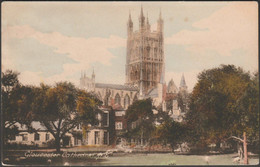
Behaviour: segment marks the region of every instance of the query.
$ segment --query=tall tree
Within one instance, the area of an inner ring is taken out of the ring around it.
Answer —
[[[179,146],[185,141],[186,131],[187,133],[185,125],[183,123],[172,121],[174,120],[167,120],[164,122],[156,128],[155,133],[154,132],[156,139],[162,143],[169,144],[171,146],[173,153],[174,151],[179,144]]]
[[[11,70],[6,70],[1,76],[1,88],[2,106],[4,134],[4,140],[5,142],[13,136],[17,135],[18,133],[18,127],[17,122],[21,125],[26,126],[31,130],[31,125],[30,127],[31,119],[30,114],[31,108],[30,110],[30,105],[32,101],[32,87],[30,86],[24,86],[19,83],[18,76],[20,74]]]
[[[246,128],[249,124],[246,125],[245,119],[249,119],[249,114],[248,110],[250,109],[249,105],[244,105],[243,111],[241,106],[246,100],[244,97],[250,89],[252,82],[250,78],[250,74],[245,72],[240,68],[233,65],[221,65],[220,67],[207,70],[200,73],[198,77],[198,82],[195,86],[191,95],[189,111],[186,116],[186,121],[192,130],[191,133],[193,139],[190,141],[196,144],[202,144],[206,145],[212,143],[216,143],[217,147],[219,147],[221,142],[227,140],[231,136],[242,136],[244,130],[248,134],[252,133],[255,129],[252,131]],[[256,106],[251,111],[251,118],[257,117],[257,114],[258,98],[255,91],[255,95],[250,94],[251,102],[254,102]],[[254,120],[254,121],[259,123],[258,121]]]
[[[32,105],[33,110],[35,119],[39,121],[55,138],[56,151],[60,152],[61,141],[65,136],[69,132],[81,123],[92,123],[96,120],[95,113],[98,109],[101,103],[97,98],[81,90],[77,90],[73,84],[66,82],[57,83],[55,87],[50,87],[42,84],[40,88],[35,89],[35,99]]]
[[[128,125],[128,131],[126,135],[130,138],[133,137],[141,138],[141,143],[143,143],[143,138],[150,139],[151,133],[154,129],[155,128],[154,124],[154,120],[153,111],[152,111],[154,108],[152,104],[152,99],[148,98],[149,99],[139,100],[135,101],[132,105],[129,106],[126,112],[125,118],[126,118]],[[137,127],[133,128],[131,126],[132,123],[136,124],[136,126]]]
[[[237,119],[235,123],[239,128],[235,129],[233,133],[235,135],[242,137],[243,132],[247,132],[247,141],[252,149],[252,151],[258,152],[259,154],[259,149],[257,149],[259,145],[259,73],[255,73],[253,77],[252,76],[252,80],[247,87],[243,95],[238,99],[236,103],[235,108],[237,112],[240,116],[239,119]]]
[[[16,112],[12,107],[11,97],[13,93],[14,92],[12,92],[14,88],[18,87],[19,83],[18,77],[19,73],[15,72],[12,71],[12,70],[8,70],[3,73],[2,71],[1,78],[1,88],[2,106],[3,118],[4,123],[4,127],[8,128],[13,126],[17,121],[16,120],[16,115],[15,117]]]

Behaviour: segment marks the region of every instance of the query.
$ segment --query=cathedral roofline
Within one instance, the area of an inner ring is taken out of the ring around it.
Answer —
[[[107,88],[114,89],[123,90],[138,91],[139,89],[137,87],[125,85],[115,84],[98,83],[95,83],[95,87],[98,88]]]

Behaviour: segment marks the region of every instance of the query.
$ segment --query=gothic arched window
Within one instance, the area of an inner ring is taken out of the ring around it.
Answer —
[[[130,98],[128,94],[127,93],[124,99],[124,108],[127,108],[130,104]]]
[[[138,71],[135,71],[135,76],[134,76],[137,81],[138,78]]]
[[[115,97],[115,104],[119,104],[120,106],[121,103],[121,99],[119,94],[117,93]]]

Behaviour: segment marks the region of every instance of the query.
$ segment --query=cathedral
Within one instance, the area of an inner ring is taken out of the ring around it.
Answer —
[[[80,88],[88,91],[95,92],[100,100],[102,100],[104,105],[115,107],[121,106],[120,107],[126,110],[129,105],[133,103],[134,100],[148,98],[153,98],[155,107],[162,104],[168,97],[179,92],[187,91],[187,88],[184,76],[182,76],[179,90],[172,79],[167,86],[165,82],[165,67],[164,44],[164,37],[163,32],[164,22],[160,11],[157,23],[157,30],[153,31],[151,30],[151,26],[149,22],[149,18],[144,16],[143,8],[141,7],[139,19],[139,25],[136,31],[134,27],[130,12],[127,24],[127,45],[125,72],[125,85],[98,83],[95,82],[95,75],[94,70],[91,77],[87,77],[84,72],[81,74],[80,83]]]
[[[90,92],[94,92],[103,103],[101,109],[103,112],[99,117],[102,123],[97,126],[89,127],[84,136],[83,137],[83,144],[88,145],[98,145],[122,142],[123,138],[122,135],[127,128],[128,124],[124,116],[126,113],[128,106],[132,104],[135,100],[139,100],[149,98],[153,99],[153,105],[157,107],[158,109],[168,113],[170,117],[176,121],[181,121],[185,113],[178,103],[177,99],[180,93],[184,95],[188,88],[187,88],[184,76],[183,74],[182,76],[179,88],[174,83],[173,79],[169,80],[168,86],[165,82],[165,67],[164,44],[164,40],[163,29],[164,23],[161,12],[159,14],[156,31],[152,31],[151,28],[148,17],[144,16],[143,8],[141,6],[141,10],[139,18],[139,27],[135,31],[130,12],[127,24],[127,46],[125,70],[125,84],[118,84],[98,83],[94,80],[96,76],[93,69],[92,76],[88,77],[85,73],[81,73],[80,83],[79,88]],[[132,139],[137,145],[140,139]],[[115,133],[108,128],[109,127],[114,127]],[[134,128],[135,122],[131,124]],[[153,112],[156,114],[157,110]]]

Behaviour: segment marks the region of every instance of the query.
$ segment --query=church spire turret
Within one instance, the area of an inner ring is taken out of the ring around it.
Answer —
[[[180,83],[180,87],[182,87],[186,86],[186,84],[184,74],[182,74],[181,82]]]
[[[129,15],[128,24],[131,25],[133,24],[131,17],[131,13],[129,9]]]
[[[186,90],[187,92],[187,86],[185,80],[184,74],[182,74],[182,77],[180,83],[180,90]]]
[[[145,26],[145,18],[143,12],[143,8],[141,5],[141,11],[139,19],[139,28],[142,32],[144,30]]]
[[[146,23],[147,31],[150,31],[150,27],[151,27],[149,22],[148,15],[148,11],[147,13],[147,22]]]
[[[143,15],[143,8],[141,4],[141,17],[145,17]]]
[[[129,10],[129,18],[127,24],[127,28],[128,36],[130,36],[133,32],[133,23],[131,18],[131,14]]]
[[[163,32],[163,21],[161,11],[161,10],[160,8],[159,18],[157,22],[157,31],[159,32]]]

